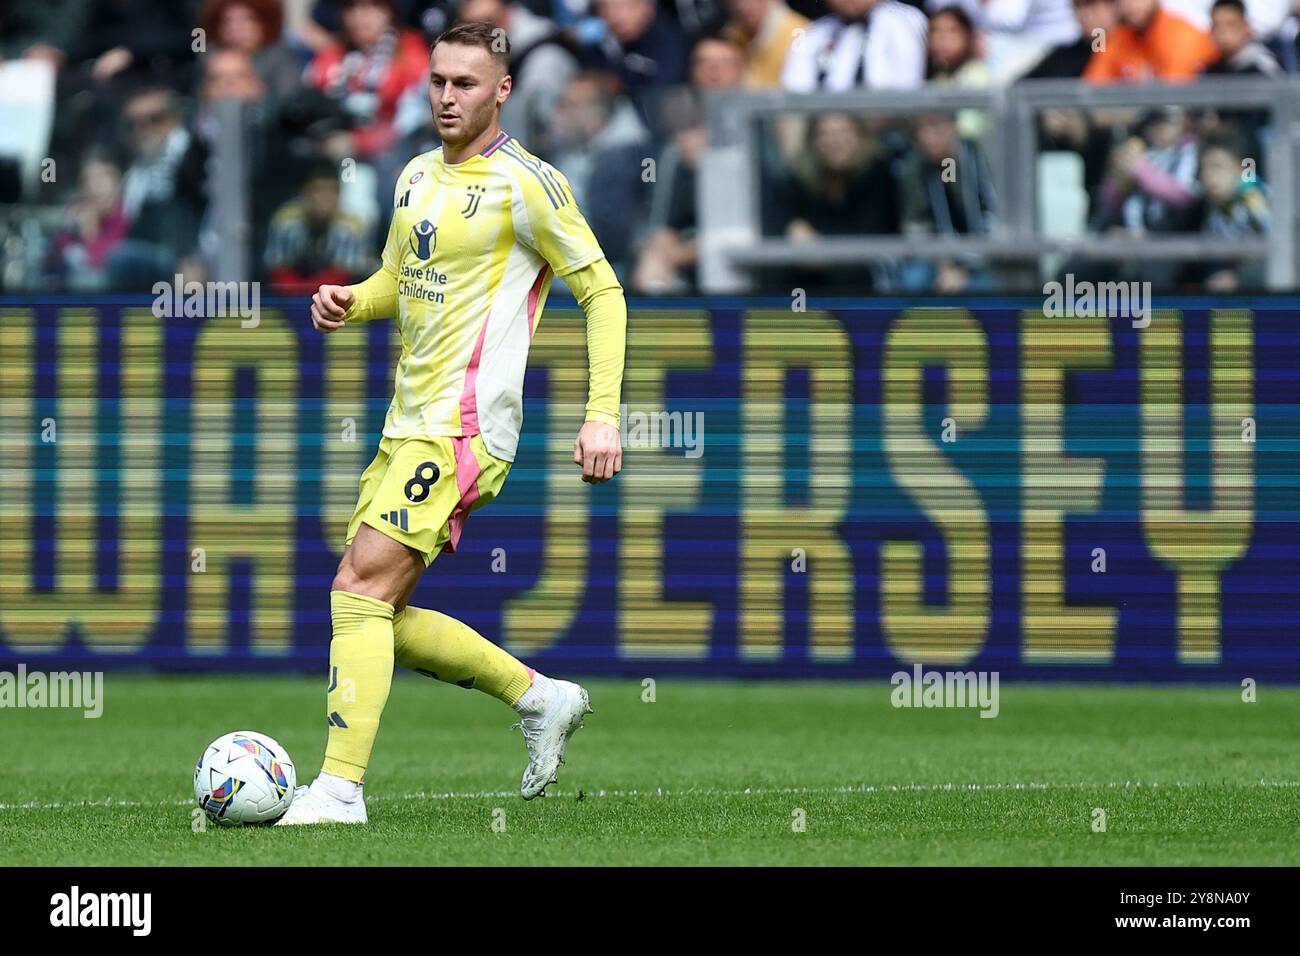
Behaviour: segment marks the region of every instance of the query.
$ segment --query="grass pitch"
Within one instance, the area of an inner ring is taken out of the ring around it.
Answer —
[[[982,720],[974,710],[894,709],[885,683],[748,683],[659,679],[655,703],[641,702],[641,681],[589,681],[595,713],[575,737],[559,780],[546,798],[524,803],[516,793],[525,753],[510,710],[481,694],[404,675],[396,680],[367,781],[369,827],[192,829],[191,771],[205,743],[230,729],[257,729],[278,738],[296,760],[301,783],[315,776],[324,747],[323,681],[311,678],[230,676],[164,677],[107,674],[102,718],[55,710],[0,710],[0,864],[42,865],[696,864],[1295,865],[1300,862],[1300,763],[1294,729],[1300,725],[1300,690],[1261,688],[1259,703],[1242,703],[1238,688],[1136,687],[1002,684],[1000,716]],[[1094,832],[1095,808],[1105,811],[1105,832]]]

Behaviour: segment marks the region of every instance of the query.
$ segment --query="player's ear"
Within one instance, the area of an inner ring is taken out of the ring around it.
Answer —
[[[512,89],[512,75],[506,74],[502,79],[498,90],[497,101],[499,105],[504,103],[506,99],[509,95]]]

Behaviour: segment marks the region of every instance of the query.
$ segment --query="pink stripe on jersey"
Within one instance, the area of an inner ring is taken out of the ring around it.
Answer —
[[[534,333],[536,310],[541,288],[550,268],[549,264],[544,264],[529,292],[527,303],[527,316],[530,339]]]
[[[476,391],[476,383],[487,327],[490,317],[490,311],[480,330],[466,373],[465,381],[460,401],[461,431],[463,435],[479,434],[479,424],[477,416]]]
[[[480,155],[485,157],[489,156],[504,144],[510,138],[507,133],[502,132],[491,144],[482,151]]]

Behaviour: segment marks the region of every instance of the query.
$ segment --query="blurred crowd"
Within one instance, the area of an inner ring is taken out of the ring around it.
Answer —
[[[18,211],[4,222],[0,289],[138,290],[177,272],[200,278],[216,272],[223,244],[210,168],[232,101],[239,105],[250,194],[247,240],[253,276],[288,294],[362,276],[375,269],[397,172],[412,155],[436,146],[426,89],[429,40],[455,21],[490,21],[511,38],[514,91],[504,110],[502,127],[565,172],[611,262],[632,291],[649,294],[696,292],[698,251],[697,169],[710,144],[704,103],[710,92],[744,87],[801,93],[942,86],[981,90],[1043,77],[1112,84],[1300,73],[1300,5],[1281,0],[715,0],[123,0],[0,0],[0,94],[21,89],[24,108],[1,116],[8,142],[0,149],[0,210]],[[803,242],[818,236],[979,234],[991,231],[999,211],[988,164],[989,117],[975,110],[885,119],[833,113],[781,118],[767,125],[761,164],[763,231]],[[1269,133],[1266,113],[1165,109],[1150,111],[1048,110],[1040,118],[1041,147],[1074,159],[1085,228],[1100,234],[1196,233],[1228,241],[1268,233],[1269,207],[1262,157]],[[762,282],[832,292],[961,292],[999,287],[987,263],[971,261],[883,261],[866,268],[769,270]],[[1227,261],[1160,267],[1166,287],[1223,291],[1260,284],[1262,274]],[[1143,264],[1093,263],[1110,274]]]

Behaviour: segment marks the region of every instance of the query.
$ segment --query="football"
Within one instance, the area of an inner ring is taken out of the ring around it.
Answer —
[[[271,825],[284,814],[292,802],[296,784],[295,767],[286,750],[270,736],[250,731],[236,731],[218,738],[205,748],[195,766],[193,786],[196,800],[209,819],[222,826]]]

